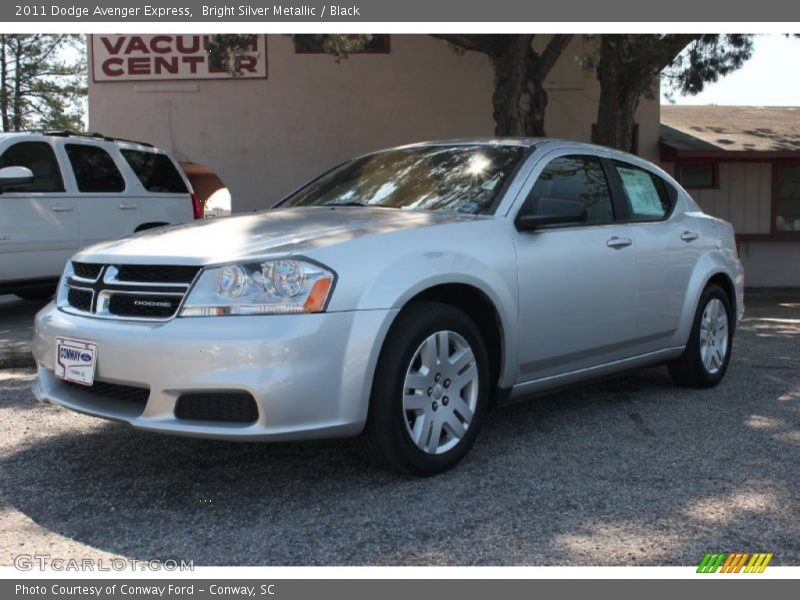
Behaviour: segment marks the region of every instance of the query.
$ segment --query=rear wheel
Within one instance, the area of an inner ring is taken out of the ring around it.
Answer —
[[[715,284],[711,284],[703,292],[697,309],[689,341],[683,354],[668,364],[669,371],[674,381],[684,386],[702,388],[713,387],[721,381],[729,365],[733,334],[733,313],[730,300],[724,290]]]
[[[400,314],[387,337],[379,359],[374,378],[369,414],[363,438],[368,452],[379,464],[399,472],[430,475],[449,469],[460,461],[473,444],[481,425],[489,394],[489,365],[484,343],[477,327],[463,311],[444,304],[426,302],[411,305]]]

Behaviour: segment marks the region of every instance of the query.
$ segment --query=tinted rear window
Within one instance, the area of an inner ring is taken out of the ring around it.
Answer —
[[[123,178],[110,155],[102,148],[95,146],[80,144],[67,144],[65,148],[75,176],[79,191],[89,193],[115,193],[122,192],[125,188],[125,183]]]
[[[121,153],[147,191],[155,193],[188,193],[188,190],[173,162],[166,155],[151,152],[127,149],[121,149]]]

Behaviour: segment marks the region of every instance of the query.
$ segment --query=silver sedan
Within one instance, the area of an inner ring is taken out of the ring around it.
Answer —
[[[544,139],[494,139],[416,144],[365,155],[333,168],[264,212],[158,229],[82,250],[66,265],[56,300],[37,315],[34,348],[39,373],[34,388],[39,399],[95,416],[126,422],[139,429],[200,437],[263,441],[361,435],[368,453],[381,464],[403,472],[433,474],[454,466],[470,449],[491,406],[646,365],[665,363],[678,384],[699,387],[716,386],[728,367],[736,322],[743,312],[743,274],[730,224],[704,214],[684,189],[658,167],[635,156],[591,145]]]

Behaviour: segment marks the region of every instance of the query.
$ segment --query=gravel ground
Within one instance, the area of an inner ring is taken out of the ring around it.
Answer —
[[[474,449],[458,469],[431,479],[402,478],[365,465],[353,441],[261,445],[228,443],[159,436],[36,403],[29,392],[32,370],[0,370],[0,564],[7,565],[17,553],[43,552],[66,558],[110,556],[194,560],[196,565],[442,564],[541,565],[696,565],[706,551],[773,551],[775,565],[800,565],[800,298],[782,302],[767,297],[750,302],[747,319],[738,332],[730,371],[718,388],[701,392],[673,387],[664,368],[644,370],[618,379],[504,408],[492,414]]]

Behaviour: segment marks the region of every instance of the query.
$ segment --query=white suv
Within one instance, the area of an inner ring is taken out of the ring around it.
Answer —
[[[11,293],[26,299],[42,298],[51,295],[69,257],[84,246],[164,225],[181,223],[202,217],[202,209],[185,175],[174,160],[165,152],[145,143],[110,138],[99,134],[76,134],[69,132],[0,134],[0,294]]]

